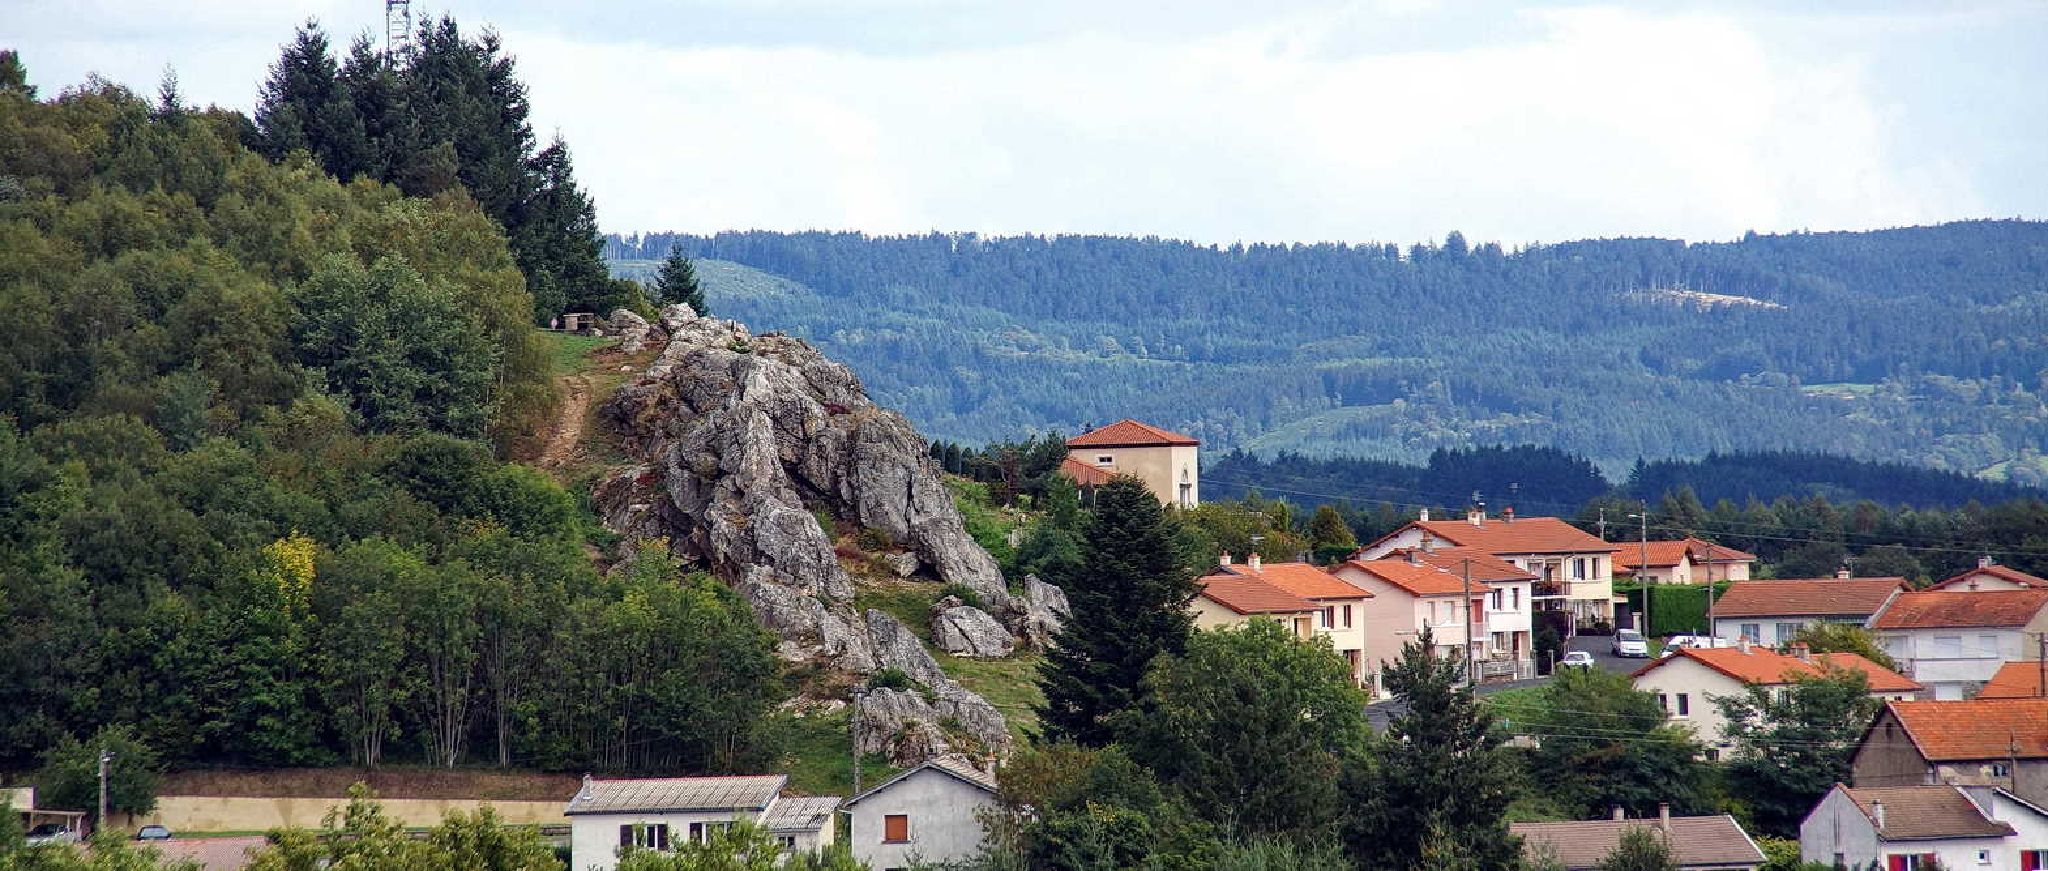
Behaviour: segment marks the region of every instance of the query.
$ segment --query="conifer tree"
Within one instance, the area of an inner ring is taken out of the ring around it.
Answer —
[[[683,253],[681,245],[672,245],[657,274],[654,288],[657,304],[681,303],[689,306],[699,315],[708,314],[703,294],[692,263]]]
[[[1187,605],[1199,589],[1175,548],[1175,529],[1156,496],[1135,478],[1121,475],[1097,489],[1095,511],[1084,527],[1080,562],[1054,578],[1069,597],[1073,615],[1059,633],[1039,672],[1047,700],[1039,710],[1047,738],[1100,747],[1115,739],[1109,717],[1142,701],[1141,682],[1155,655],[1182,653],[1193,624]]]
[[[365,171],[368,142],[330,51],[329,39],[318,23],[310,20],[300,27],[276,63],[272,66],[255,111],[255,139],[251,147],[275,161],[297,150],[309,151],[327,173],[345,181]]]

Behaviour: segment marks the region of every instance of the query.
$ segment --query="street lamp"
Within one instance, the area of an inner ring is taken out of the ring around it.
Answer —
[[[98,781],[98,815],[95,821],[94,832],[96,834],[103,829],[108,811],[108,781],[110,764],[115,758],[113,753],[109,750],[103,749],[98,759],[97,777]]]
[[[1641,630],[1644,636],[1646,651],[1651,631],[1650,623],[1652,595],[1647,546],[1647,523],[1648,519],[1647,502],[1643,500],[1641,513],[1629,514],[1630,518],[1639,519],[1641,524],[1641,550],[1639,567],[1636,574],[1643,592],[1643,617]]]

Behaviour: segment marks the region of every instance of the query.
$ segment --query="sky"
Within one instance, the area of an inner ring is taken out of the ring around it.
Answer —
[[[1651,2],[1639,3],[1227,0],[1121,3],[1104,0],[599,0],[415,0],[415,15],[453,14],[465,27],[495,27],[530,88],[536,132],[565,137],[607,232],[844,229],[872,232],[1116,233],[1208,241],[1424,241],[1450,232],[1510,245],[1616,235],[1728,240],[1747,232],[1862,229],[1989,217],[2048,217],[2048,2]],[[383,0],[0,0],[0,47],[16,47],[46,96],[96,73],[151,94],[168,67],[189,101],[248,110],[279,47],[310,17],[338,38],[382,29]]]

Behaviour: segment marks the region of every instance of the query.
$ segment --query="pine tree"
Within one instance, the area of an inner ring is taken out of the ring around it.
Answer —
[[[309,21],[299,28],[294,38],[272,66],[255,111],[255,139],[251,147],[275,161],[302,149],[312,154],[326,172],[345,181],[367,170],[368,141],[330,52],[329,40],[317,21]]]
[[[656,304],[682,303],[689,306],[699,315],[707,315],[706,303],[691,260],[684,256],[681,245],[672,245],[659,270],[653,290]]]
[[[1142,702],[1141,682],[1156,654],[1182,654],[1193,622],[1187,605],[1198,591],[1192,573],[1184,567],[1175,546],[1175,528],[1156,497],[1136,478],[1121,476],[1097,488],[1095,512],[1083,529],[1082,558],[1076,567],[1053,578],[1069,596],[1073,617],[1060,631],[1039,672],[1046,699],[1039,712],[1048,738],[1101,747],[1115,739],[1108,717]]]
[[[0,93],[19,93],[31,100],[37,99],[37,89],[28,84],[26,69],[15,49],[0,50]]]
[[[635,301],[617,295],[618,285],[614,284],[603,266],[594,205],[575,183],[568,147],[559,137],[528,162],[536,185],[528,200],[516,214],[513,235],[514,250],[535,301],[536,318],[543,320],[565,310],[604,312]]]

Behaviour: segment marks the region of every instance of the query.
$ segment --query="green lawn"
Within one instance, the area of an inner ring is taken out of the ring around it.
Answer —
[[[861,614],[870,609],[884,611],[902,622],[925,644],[930,645],[931,606],[940,596],[942,589],[937,583],[903,582],[884,587],[861,587],[856,590],[854,606]]]
[[[1012,737],[1021,742],[1038,726],[1035,708],[1045,700],[1037,682],[1037,672],[1042,656],[1036,653],[1023,654],[1001,659],[978,659],[939,654],[935,657],[948,675],[995,706],[1006,717]]]
[[[548,332],[543,334],[550,347],[551,372],[557,375],[573,374],[588,368],[588,357],[596,351],[615,343],[617,339],[555,332]]]
[[[852,794],[850,711],[843,709],[833,713],[786,719],[784,772],[788,775],[790,789],[806,794],[848,796]],[[878,754],[871,754],[862,762],[863,788],[874,785],[899,771]]]

